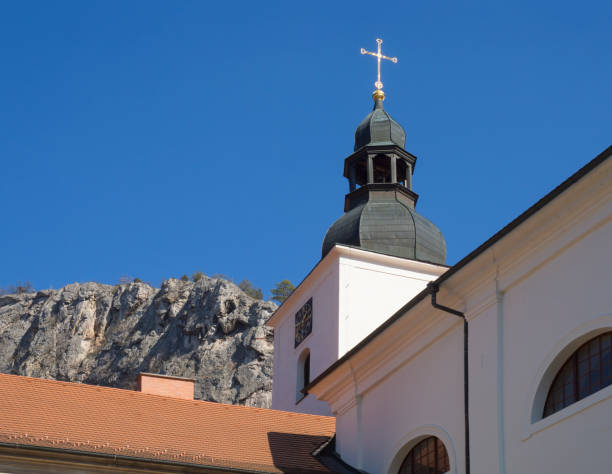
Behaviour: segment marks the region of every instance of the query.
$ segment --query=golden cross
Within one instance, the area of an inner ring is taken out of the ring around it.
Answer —
[[[379,90],[383,89],[383,84],[381,81],[381,75],[380,71],[381,59],[386,59],[391,61],[396,64],[398,61],[397,57],[389,57],[382,55],[381,50],[381,46],[383,42],[382,39],[375,39],[378,45],[378,49],[377,53],[370,52],[361,47],[361,54],[368,54],[377,57],[378,67],[378,78],[375,83],[375,87]]]

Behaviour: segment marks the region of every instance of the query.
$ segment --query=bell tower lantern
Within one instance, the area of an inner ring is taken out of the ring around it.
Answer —
[[[344,175],[349,181],[349,191],[353,192],[360,186],[377,183],[400,184],[410,191],[411,187],[411,178],[416,158],[404,150],[405,142],[405,133],[402,127],[385,111],[383,106],[384,92],[377,90],[373,95],[375,102],[374,108],[356,129],[355,137],[354,153],[345,159]]]

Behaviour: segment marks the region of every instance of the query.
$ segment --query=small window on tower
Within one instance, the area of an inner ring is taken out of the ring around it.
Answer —
[[[310,382],[310,353],[309,349],[304,349],[300,355],[298,359],[297,370],[297,382],[296,403],[302,400],[306,395],[303,390]]]
[[[304,362],[303,372],[304,386],[305,388],[310,382],[310,354],[308,354]]]
[[[295,315],[295,348],[311,333],[312,329],[312,298],[310,298]]]

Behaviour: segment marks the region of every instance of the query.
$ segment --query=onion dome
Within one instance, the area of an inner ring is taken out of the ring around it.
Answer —
[[[357,128],[355,134],[354,152],[363,146],[386,145],[396,145],[404,149],[406,136],[403,128],[385,111],[383,105],[384,94],[375,99],[375,104],[373,110],[366,117]]]
[[[441,231],[430,221],[414,210],[411,197],[406,195],[399,187],[393,191],[376,189],[377,185],[369,185],[365,202],[355,206],[338,219],[327,231],[322,248],[323,256],[327,254],[335,244],[345,244],[380,253],[405,258],[444,265],[446,256],[446,243]]]

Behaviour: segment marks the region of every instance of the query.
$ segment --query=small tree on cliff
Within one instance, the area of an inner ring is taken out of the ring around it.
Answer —
[[[255,299],[262,300],[263,298],[263,293],[260,288],[256,288],[252,286],[251,282],[245,279],[241,281],[238,285],[239,288],[248,295]]]
[[[281,304],[286,300],[295,289],[295,287],[289,280],[285,279],[280,282],[276,283],[274,288],[271,289],[272,298],[271,299]]]
[[[9,294],[18,294],[31,293],[35,291],[35,290],[31,282],[27,281],[25,282],[19,282],[15,285],[8,285],[6,288],[0,287],[0,295]]]
[[[204,273],[200,271],[197,271],[192,274],[191,278],[193,282],[197,282],[203,278],[204,277]]]

